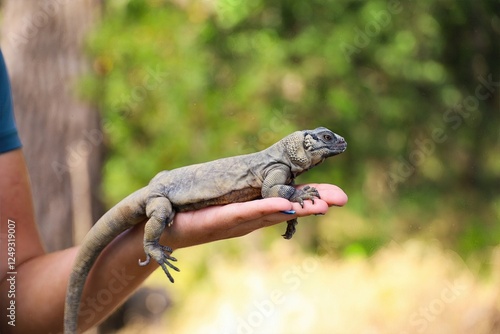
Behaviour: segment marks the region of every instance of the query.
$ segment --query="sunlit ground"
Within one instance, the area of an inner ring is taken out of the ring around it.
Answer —
[[[369,258],[355,257],[344,259],[336,259],[327,253],[321,256],[308,256],[299,252],[296,244],[289,242],[277,242],[268,253],[250,253],[243,261],[215,256],[216,246],[210,245],[177,252],[183,272],[176,275],[177,282],[172,286],[161,271],[157,271],[147,282],[148,286],[165,287],[175,303],[158,324],[135,324],[120,333],[155,333],[160,331],[170,333],[396,333],[498,333],[500,319],[498,294],[500,290],[495,282],[500,282],[499,274],[479,275],[473,264],[465,264],[460,257],[453,252],[442,249],[437,244],[408,241],[403,244],[391,243]],[[197,259],[205,259],[212,254],[211,268],[202,273],[194,273],[189,263],[197,263]],[[484,259],[498,265],[498,250],[492,250],[490,259]]]

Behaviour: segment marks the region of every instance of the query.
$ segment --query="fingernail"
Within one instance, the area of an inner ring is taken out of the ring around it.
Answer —
[[[282,211],[279,211],[284,214],[291,215],[295,214],[297,212],[294,210],[286,210]]]

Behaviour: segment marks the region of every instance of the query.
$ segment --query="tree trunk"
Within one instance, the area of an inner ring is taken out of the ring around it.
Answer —
[[[78,242],[102,213],[98,192],[102,164],[103,148],[99,117],[96,108],[80,100],[76,93],[78,80],[89,68],[84,55],[84,37],[100,14],[101,0],[3,0],[2,47],[11,79],[15,114],[31,178],[37,220],[48,252],[66,248]]]

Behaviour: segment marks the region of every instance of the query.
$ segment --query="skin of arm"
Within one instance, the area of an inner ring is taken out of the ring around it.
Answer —
[[[0,266],[0,299],[5,300],[10,286],[6,280],[7,264],[5,260],[8,218],[16,222],[15,234],[16,240],[16,327],[7,324],[4,304],[1,311],[0,332],[7,333],[46,332],[62,332],[65,295],[69,276],[79,247],[75,247],[52,253],[46,253],[41,242],[35,222],[29,179],[22,151],[19,149],[0,155],[0,241],[2,256]],[[175,249],[183,248],[224,239],[242,236],[261,228],[283,222],[291,218],[326,213],[330,206],[343,206],[347,201],[347,196],[339,187],[327,184],[314,184],[322,196],[316,200],[314,205],[309,201],[305,202],[304,208],[283,198],[272,198],[212,207],[177,214],[173,225],[163,233],[161,241]],[[145,221],[122,234],[106,247],[91,270],[83,292],[82,305],[79,322],[82,330],[91,328],[103,320],[131,294],[159,266],[155,263],[143,268],[130,258],[144,258],[143,238]],[[296,215],[284,215],[278,211],[296,210]]]

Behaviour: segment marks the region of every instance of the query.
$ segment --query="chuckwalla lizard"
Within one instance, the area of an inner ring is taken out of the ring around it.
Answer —
[[[148,185],[136,191],[118,203],[100,218],[83,240],[71,274],[66,297],[64,320],[65,334],[76,333],[79,308],[83,287],[90,270],[101,251],[119,234],[147,218],[144,235],[144,247],[146,259],[138,264],[142,266],[147,265],[151,258],[158,262],[171,282],[175,281],[167,269],[180,270],[169,261],[177,261],[171,256],[172,248],[159,244],[160,236],[166,227],[171,225],[176,213],[204,208],[209,206],[248,201],[260,198],[281,197],[303,205],[305,200],[320,198],[318,191],[311,186],[298,189],[293,186],[295,177],[319,164],[327,158],[344,152],[347,145],[345,139],[322,126],[313,130],[297,131],[285,137],[267,149],[255,153],[225,158],[209,162],[187,166],[168,171],[162,171],[153,178]],[[297,219],[287,220],[287,227],[283,237],[288,240],[294,235]]]

